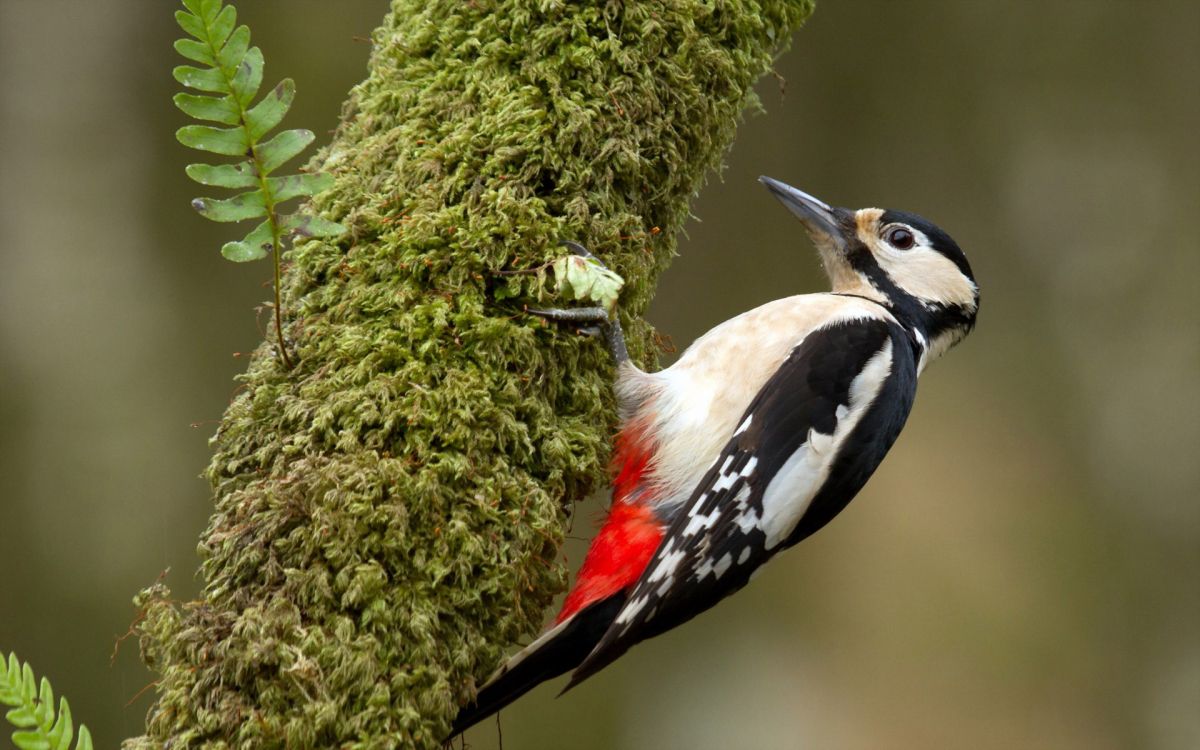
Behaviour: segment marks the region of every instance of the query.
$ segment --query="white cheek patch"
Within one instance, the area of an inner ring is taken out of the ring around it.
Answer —
[[[972,307],[975,299],[976,285],[961,272],[956,264],[940,253],[927,246],[928,240],[920,232],[915,233],[920,244],[907,251],[897,251],[883,244],[876,254],[877,261],[886,274],[903,290],[920,299],[949,306]]]

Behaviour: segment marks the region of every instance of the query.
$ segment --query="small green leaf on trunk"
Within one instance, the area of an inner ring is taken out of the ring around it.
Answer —
[[[589,258],[576,255],[568,255],[560,258],[553,262],[552,267],[559,292],[577,300],[597,303],[610,310],[615,306],[624,281],[622,277]]]

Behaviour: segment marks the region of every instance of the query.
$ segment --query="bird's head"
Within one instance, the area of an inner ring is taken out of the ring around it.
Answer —
[[[759,179],[801,221],[820,253],[823,265],[835,293],[859,295],[880,302],[923,341],[930,361],[966,336],[974,326],[979,300],[979,290],[966,257],[955,241],[936,225],[912,213],[874,208],[853,210],[831,206],[795,188],[766,176]]]

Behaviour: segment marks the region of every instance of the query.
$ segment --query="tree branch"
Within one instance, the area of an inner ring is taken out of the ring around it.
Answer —
[[[337,182],[313,207],[351,229],[333,245],[311,240],[293,250],[283,282],[286,333],[296,368],[283,369],[269,339],[259,347],[213,442],[214,515],[199,545],[205,586],[200,600],[178,605],[160,585],[139,595],[146,616],[139,627],[145,659],[162,677],[144,736],[126,741],[126,748],[188,747],[211,741],[239,747],[437,747],[457,708],[518,637],[534,632],[566,577],[556,558],[571,503],[601,483],[613,417],[606,352],[599,342],[564,334],[521,312],[521,298],[496,300],[499,286],[536,301],[535,276],[500,272],[537,266],[560,253],[559,238],[580,240],[628,281],[621,301],[632,354],[644,363],[652,356],[648,326],[639,320],[707,171],[718,166],[758,76],[770,68],[773,53],[811,10],[811,0],[743,2],[629,1],[600,3],[393,0],[392,11],[375,34],[369,77],[353,91],[332,144],[317,158]]]

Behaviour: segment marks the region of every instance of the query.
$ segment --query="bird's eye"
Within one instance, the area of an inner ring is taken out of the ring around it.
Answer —
[[[894,227],[885,232],[885,240],[892,246],[900,250],[907,250],[913,247],[915,240],[914,236],[911,231],[903,227]]]

